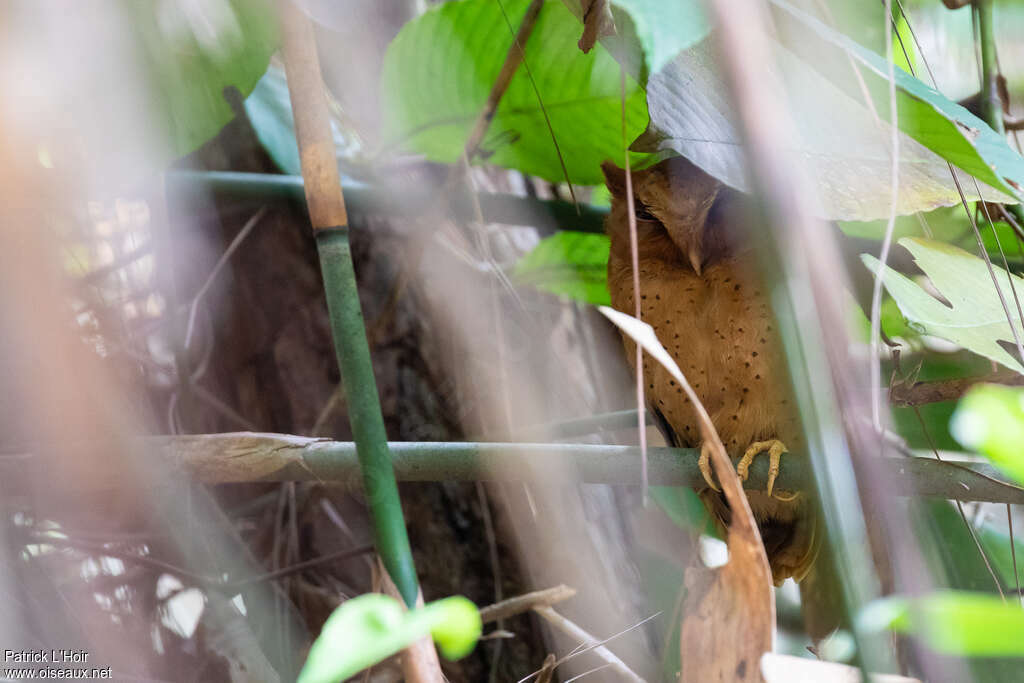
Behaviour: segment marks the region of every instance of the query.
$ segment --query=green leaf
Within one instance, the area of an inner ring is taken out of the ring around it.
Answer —
[[[915,261],[950,305],[940,302],[912,280],[887,266],[884,275],[884,285],[910,323],[922,332],[943,338],[1019,372],[1024,372],[1024,368],[999,344],[999,340],[1014,342],[1011,329],[984,261],[961,249],[939,242],[918,238],[902,238],[898,243],[910,251]],[[1003,292],[1010,292],[1008,277],[1012,277],[1017,291],[1024,292],[1024,280],[1017,276],[1010,276],[1001,268],[993,266]],[[872,256],[863,253],[862,260],[872,273],[878,273],[879,261]]]
[[[245,101],[245,109],[259,141],[283,173],[293,175],[302,175],[296,139],[289,92],[284,70],[276,65],[271,65]],[[344,174],[347,161],[361,153],[361,142],[351,131],[342,131],[336,123],[331,121],[336,153]]]
[[[513,275],[519,283],[532,285],[545,291],[595,305],[610,305],[610,296],[607,285],[607,263],[611,243],[606,235],[571,231],[562,231],[544,239],[515,265]]]
[[[122,2],[122,6],[130,16],[144,54],[144,65],[154,86],[152,93],[157,100],[153,110],[166,115],[165,125],[176,157],[189,154],[217,134],[235,115],[224,96],[224,88],[235,87],[243,98],[251,91],[267,68],[271,56],[277,46],[276,15],[273,5],[265,0],[219,0],[215,2]]]
[[[472,602],[461,596],[446,598],[407,612],[397,600],[380,594],[365,594],[347,601],[335,610],[325,623],[320,635],[313,644],[306,662],[298,678],[299,683],[332,683],[344,679],[396,653],[424,635],[431,634],[443,655],[449,659],[458,659],[470,653],[480,636],[482,626],[478,610]]]
[[[926,237],[969,249],[976,248],[976,240],[971,223],[961,205],[938,209],[917,215],[896,217],[893,235],[894,239],[905,237]],[[994,233],[991,228],[982,231],[982,241],[992,258],[1001,259],[1000,245],[1010,263],[1024,261],[1024,255],[1019,249],[1015,233],[1011,225],[998,219],[994,212],[989,215],[993,219]],[[887,220],[873,221],[840,221],[839,226],[843,233],[850,237],[882,241],[887,228]],[[981,222],[988,222],[983,212],[979,214]]]
[[[769,39],[773,49],[773,63],[766,66],[786,88],[780,95],[799,132],[791,150],[791,161],[806,168],[806,176],[815,181],[821,216],[849,220],[871,220],[887,217],[891,185],[890,137],[887,124],[877,122],[862,97],[850,95],[774,39]],[[671,151],[681,154],[721,181],[742,191],[750,191],[743,137],[737,124],[729,84],[719,69],[721,63],[714,42],[709,39],[680,53],[671,63],[648,79],[647,88],[650,126],[631,148],[649,153]],[[945,161],[908,135],[900,135],[900,189],[896,213],[903,214],[959,203],[960,198]],[[978,196],[968,175],[961,173],[961,184],[967,197]],[[983,185],[985,197],[1008,197]]]
[[[979,531],[979,539],[983,546],[995,569],[1005,585],[1015,590],[1018,583],[1024,586],[1024,544],[1017,537],[1016,532],[1012,541],[1009,535],[995,529],[990,525],[985,525]],[[1017,573],[1016,577],[1014,573],[1015,562]]]
[[[462,0],[440,4],[404,26],[389,46],[382,69],[383,131],[390,145],[421,153],[433,161],[452,163],[458,159],[502,65],[516,29],[528,5],[528,0],[511,0],[500,4],[490,0]],[[547,0],[525,48],[526,60],[551,122],[571,183],[589,185],[603,182],[598,164],[607,159],[622,160],[620,67],[601,44],[584,56],[576,46],[581,25],[558,0]],[[481,146],[489,162],[558,182],[565,180],[562,169],[536,94],[524,67],[519,68],[509,84]],[[644,93],[634,79],[626,77],[627,140],[632,140],[647,123]],[[513,27],[511,31],[502,13],[502,5]],[[646,158],[642,155],[634,155],[634,164]]]
[[[897,67],[894,76],[900,129],[935,153],[984,182],[1019,199],[1024,181],[1024,159],[1008,145],[1005,137],[992,130],[986,123],[966,109]],[[873,95],[875,108],[882,117],[888,116],[888,64],[884,58],[858,44],[784,0],[772,0],[777,20],[796,22],[792,29],[784,26],[779,30],[794,37],[790,42],[816,57],[810,64],[820,67],[836,63],[822,57],[830,47],[833,53],[839,50],[862,67],[860,71]]]
[[[915,599],[896,596],[876,601],[866,606],[857,617],[865,630],[877,631],[886,629],[915,635],[936,651],[947,654],[988,657],[1024,656],[1024,611],[1016,600],[1005,602],[999,597],[990,594],[961,591],[940,591]]]
[[[988,384],[973,387],[961,400],[951,422],[951,433],[965,446],[983,454],[999,467],[1016,479],[1019,484],[1024,484],[1024,393],[1024,389]]]

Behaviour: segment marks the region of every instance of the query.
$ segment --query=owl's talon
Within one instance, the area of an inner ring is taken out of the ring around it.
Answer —
[[[772,496],[775,481],[780,471],[781,454],[788,452],[786,445],[776,439],[757,442],[750,445],[737,465],[736,470],[742,481],[747,481],[749,474],[749,467],[757,455],[767,450],[769,455],[769,471],[766,491],[768,495]]]
[[[698,465],[704,479],[710,488],[715,491],[721,492],[720,488],[713,479],[710,460],[710,454],[711,452],[709,444],[703,443],[701,447],[701,453],[698,461]]]

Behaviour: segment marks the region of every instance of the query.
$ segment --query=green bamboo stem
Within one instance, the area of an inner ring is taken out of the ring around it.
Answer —
[[[347,232],[348,218],[338,172],[312,23],[303,11],[288,0],[281,0],[283,51],[302,171],[306,203],[316,238],[334,345],[347,401],[348,411],[367,503],[373,520],[376,548],[387,573],[408,607],[416,607],[419,589],[387,441],[358,292]]]
[[[394,473],[360,305],[347,232],[339,230],[320,230],[316,236],[332,332],[338,363],[340,369],[367,502],[373,516],[378,551],[387,570],[407,605],[415,606],[418,590],[417,580]]]
[[[579,215],[573,204],[564,201],[539,199],[499,193],[478,193],[477,197],[485,222],[534,226],[543,234],[564,230],[603,233],[603,222],[608,212],[606,208],[579,204]],[[174,171],[167,174],[183,186],[193,185],[215,193],[240,198],[255,198],[261,201],[274,198],[304,201],[304,187],[302,176],[289,175],[210,171]],[[346,181],[342,185],[347,207],[358,223],[369,215],[408,218],[423,215],[425,208],[436,204],[436,194],[426,189],[411,190],[407,187],[374,186],[354,181]],[[452,217],[461,220],[476,220],[474,198],[466,193],[454,193],[450,203]]]
[[[398,481],[526,481],[559,477],[581,483],[623,485],[640,485],[640,448],[633,446],[561,443],[429,442],[389,442],[386,447]],[[362,479],[357,443],[273,433],[235,432],[229,433],[139,437],[132,447],[200,483],[217,484],[263,481],[330,481],[356,485]],[[961,459],[901,456],[881,458],[879,467],[898,495],[1004,503],[1024,503],[1024,489],[1013,485],[991,465]],[[81,478],[63,478],[41,454],[52,451],[54,445],[38,444],[0,450],[0,477],[18,491],[24,477],[43,476],[57,489],[82,487]],[[697,464],[699,453],[696,449],[648,448],[650,484],[698,488],[705,485]],[[808,490],[813,479],[810,460],[802,452],[785,454],[776,488]],[[122,490],[133,485],[133,473],[114,469],[96,472],[90,480],[92,489]],[[767,482],[767,458],[756,458],[745,488],[764,488]]]

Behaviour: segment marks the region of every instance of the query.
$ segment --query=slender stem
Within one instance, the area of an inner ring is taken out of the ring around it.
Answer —
[[[282,28],[285,62],[309,213],[316,236],[333,340],[347,400],[348,412],[367,501],[373,519],[376,547],[386,570],[408,607],[416,606],[419,589],[387,441],[351,256],[347,228],[348,219],[338,173],[312,24],[303,11],[287,0],[282,0]]]
[[[322,231],[318,233],[317,239],[333,337],[368,504],[373,515],[378,549],[385,566],[409,607],[414,606],[418,590],[415,572],[394,474],[358,296],[347,233],[342,231]]]
[[[994,35],[993,14],[993,0],[975,0],[976,14],[980,42],[982,65],[982,111],[984,120],[997,132],[1004,136],[1005,132],[1002,110],[1002,103],[999,93],[998,78],[999,74],[996,59],[996,48]]]

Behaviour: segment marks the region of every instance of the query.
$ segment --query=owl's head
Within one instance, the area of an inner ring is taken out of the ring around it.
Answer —
[[[684,158],[675,156],[650,168],[631,172],[634,198],[634,213],[639,229],[647,231],[663,229],[699,275],[704,265],[708,214],[722,186],[718,181]],[[608,161],[601,165],[612,199],[609,225],[616,226],[625,225],[628,218],[625,171]]]

